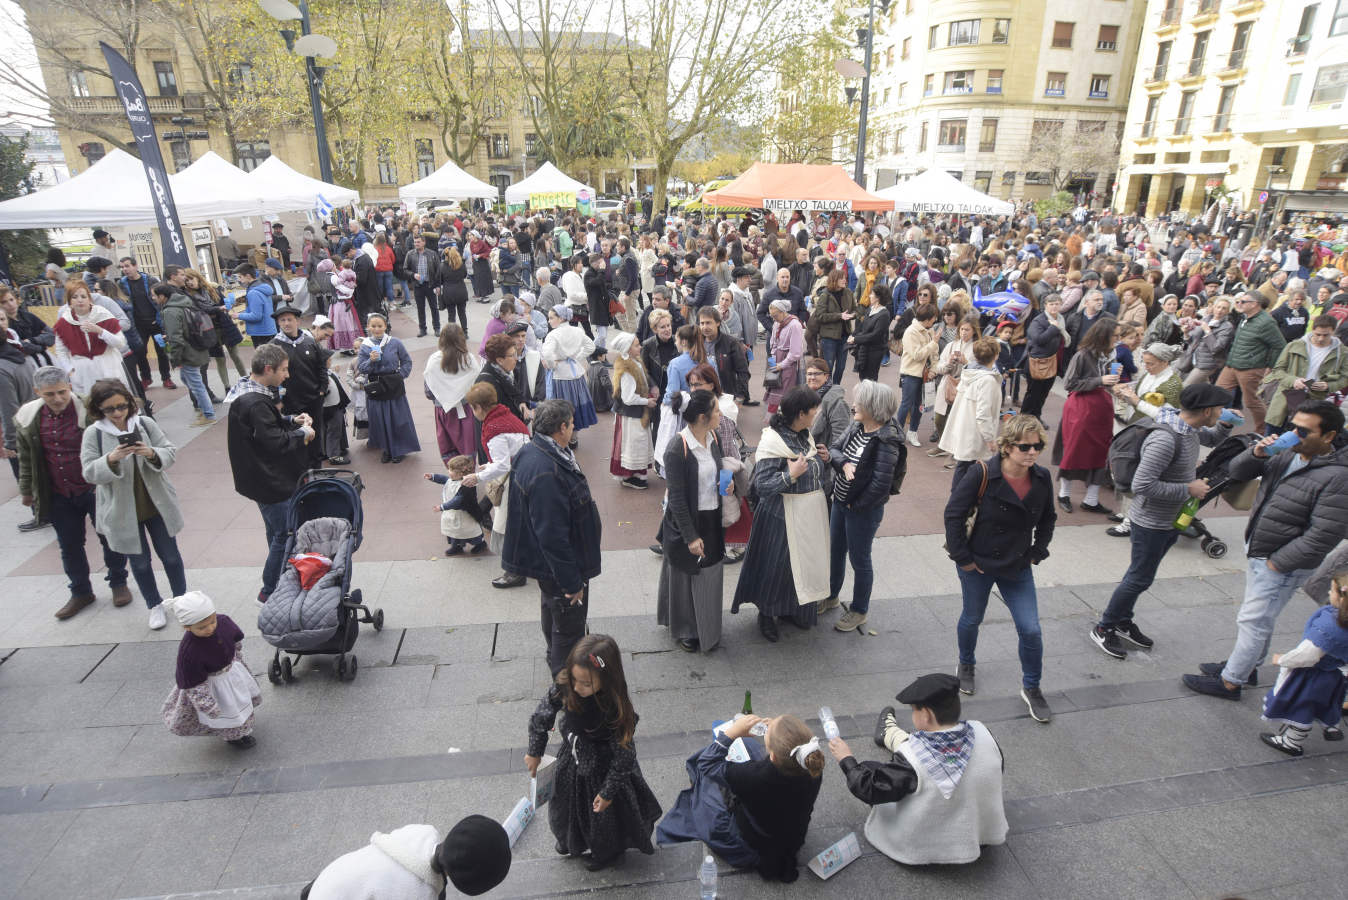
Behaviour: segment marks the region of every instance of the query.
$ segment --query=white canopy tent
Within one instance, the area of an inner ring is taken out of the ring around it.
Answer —
[[[202,218],[187,215],[184,206],[208,206],[210,219],[259,215],[266,207],[260,185],[241,170],[212,151],[208,151],[182,171],[170,176],[170,182],[180,217],[186,222]]]
[[[298,172],[274,155],[265,160],[245,176],[255,183],[268,209],[273,211],[308,210],[318,206],[320,197],[333,207],[341,207],[361,202],[358,191],[325,182]]]
[[[997,199],[961,182],[945,171],[933,168],[899,184],[874,192],[880,196],[894,201],[895,211],[923,214],[993,215],[998,216],[1012,215],[1015,207],[1011,202]]]
[[[107,227],[153,223],[155,219],[150,191],[141,161],[115,147],[104,158],[70,179],[57,185],[0,203],[0,229],[83,227]],[[179,215],[186,219],[191,217],[178,199]]]
[[[577,195],[581,192],[586,192],[591,201],[596,195],[594,189],[564,174],[551,163],[545,163],[522,181],[506,187],[505,196],[507,206],[517,206],[528,205],[531,195],[544,194],[564,194]]]
[[[495,200],[500,196],[497,188],[474,177],[450,160],[425,178],[399,188],[399,198],[410,206],[424,200],[457,200],[482,199]]]

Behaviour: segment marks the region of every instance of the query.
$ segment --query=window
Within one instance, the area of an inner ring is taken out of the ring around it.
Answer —
[[[919,152],[924,152],[927,150],[928,138],[928,122],[921,122],[919,140]]]
[[[79,150],[89,164],[92,165],[103,159],[106,154],[104,145],[100,142],[87,142],[79,145]]]
[[[1051,177],[1050,173],[1041,171],[1027,171],[1025,174],[1025,183],[1028,185],[1051,185]]]
[[[1007,44],[1009,41],[1009,32],[1011,25],[1011,20],[1008,18],[999,18],[994,20],[994,25],[992,37],[992,43],[997,44]]]
[[[1219,9],[1220,4],[1220,0],[1198,0],[1198,5],[1197,14],[1202,15],[1214,13]]]
[[[1220,92],[1216,115],[1213,117],[1213,132],[1224,132],[1230,130],[1230,117],[1233,106],[1236,85],[1223,86]]]
[[[418,178],[424,178],[432,174],[435,168],[435,162],[433,144],[431,139],[415,139],[415,145],[417,174]]]
[[[1231,50],[1228,57],[1227,64],[1227,69],[1238,69],[1243,66],[1249,41],[1249,36],[1254,22],[1242,22],[1237,25],[1233,38]]]
[[[905,37],[902,42],[900,56],[902,60],[906,60],[910,58],[911,42],[911,37]]]
[[[896,155],[902,153],[902,146],[905,128],[900,127],[896,129],[893,144],[893,151]]]
[[[1072,45],[1072,41],[1074,28],[1074,23],[1057,21],[1054,25],[1053,35],[1051,45],[1054,48],[1070,49]]]
[[[1307,5],[1303,9],[1296,37],[1291,40],[1288,55],[1296,55],[1303,54],[1307,51],[1311,38],[1315,19],[1319,3]]]
[[[1310,105],[1315,106],[1321,104],[1338,103],[1344,100],[1346,87],[1348,87],[1348,63],[1338,65],[1321,67],[1317,73],[1310,98]]]
[[[1047,72],[1046,84],[1044,94],[1051,97],[1061,97],[1065,96],[1065,82],[1067,76],[1065,72]]]
[[[153,66],[160,96],[169,97],[177,97],[178,89],[172,63],[156,61]]]
[[[925,76],[924,83],[924,88],[923,90],[924,96],[929,96],[933,93],[934,79],[934,75],[929,74]]]
[[[1097,51],[1116,51],[1118,42],[1119,26],[1115,25],[1100,25],[1097,43]]]
[[[228,75],[230,85],[235,88],[254,89],[256,81],[254,70],[250,63],[243,62],[231,65]]]
[[[332,160],[335,171],[342,173],[351,179],[355,179],[359,166],[358,145],[352,140],[337,139],[333,143],[333,155]],[[244,167],[242,149],[238,154],[240,158],[239,166]]]
[[[1331,19],[1329,31],[1329,36],[1335,36],[1344,34],[1348,34],[1348,0],[1337,0],[1335,10],[1331,15]]]
[[[900,82],[897,88],[897,101],[902,102],[905,98],[907,82]]]
[[[994,94],[998,94],[1002,93],[1002,85],[1004,70],[998,69],[989,69],[987,79],[986,93]]]
[[[1183,135],[1188,133],[1197,91],[1186,91],[1181,94],[1181,100],[1178,115],[1175,122],[1173,135]]]
[[[1016,177],[1017,173],[1014,171],[1007,171],[1003,173],[1002,180],[1003,185],[1013,186],[1016,182]]]
[[[1188,76],[1195,76],[1202,73],[1207,47],[1212,31],[1203,31],[1195,35],[1191,56],[1187,72]]]
[[[492,133],[489,139],[489,158],[496,159],[508,159],[510,155],[509,136],[503,133]]]
[[[169,144],[175,172],[180,172],[190,166],[192,162],[189,142],[185,140],[176,140],[168,142]]]
[[[974,70],[961,70],[945,73],[943,94],[958,94],[971,93],[973,89]]]
[[[72,97],[90,97],[91,95],[87,79],[87,73],[80,71],[71,71],[67,73],[70,92]]]
[[[1152,71],[1151,81],[1160,81],[1165,79],[1170,59],[1173,42],[1171,41],[1158,42],[1156,61]]]
[[[929,35],[928,50],[937,48],[938,26],[931,26],[929,30]]]
[[[1288,147],[1276,147],[1273,151],[1270,164],[1274,166],[1281,166],[1285,165]]]
[[[377,145],[377,160],[379,183],[387,185],[397,184],[397,177],[396,166],[392,158],[392,139],[381,139]]]
[[[1182,0],[1166,0],[1166,5],[1162,13],[1161,24],[1164,26],[1173,25],[1179,22],[1182,10]]]
[[[1285,89],[1282,106],[1291,106],[1295,105],[1296,97],[1298,93],[1301,80],[1301,73],[1295,73],[1289,76]]]
[[[499,191],[497,192],[503,192],[511,185],[512,181],[511,176],[507,173],[494,173],[489,176],[489,183]]]
[[[970,45],[978,43],[980,19],[968,19],[949,22],[948,46]]]
[[[1094,74],[1091,78],[1088,96],[1091,99],[1107,99],[1109,95],[1110,75]]]
[[[938,148],[945,149],[955,148],[964,149],[967,129],[967,119],[962,119],[941,120],[939,127],[938,142]]]
[[[1144,120],[1142,124],[1141,133],[1141,137],[1150,137],[1154,136],[1155,130],[1156,118],[1159,107],[1160,100],[1159,96],[1153,95],[1148,98]]]
[[[975,175],[974,184],[975,189],[982,192],[987,193],[990,189],[993,172],[989,171],[977,171]]]
[[[533,157],[537,155],[538,149],[538,138],[537,134],[531,133],[524,134],[525,146],[525,153],[527,157]]]
[[[882,105],[886,107],[890,105],[891,99],[891,88],[884,88]]]
[[[891,45],[886,51],[886,67],[892,67],[894,63],[894,49]]]
[[[269,141],[242,141],[236,143],[235,147],[238,167],[247,172],[252,171],[266,159],[271,156]],[[348,170],[354,173],[354,167]]]
[[[996,144],[997,132],[999,120],[996,118],[983,118],[981,128],[979,150],[981,152],[994,152],[996,148]]]

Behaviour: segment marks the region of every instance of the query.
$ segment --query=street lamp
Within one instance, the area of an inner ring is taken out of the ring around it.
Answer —
[[[854,168],[854,181],[864,188],[864,164],[869,107],[870,80],[873,52],[875,11],[877,0],[870,0],[868,8],[868,17],[867,26],[856,30],[858,49],[864,49],[864,63],[860,66],[850,59],[841,59],[834,66],[844,77],[861,77],[862,81],[856,158]],[[887,12],[892,0],[878,0],[882,15]],[[848,92],[849,104],[855,89],[849,87]]]
[[[301,28],[299,37],[292,28],[282,28],[280,33],[289,51],[301,54],[305,57],[306,79],[314,126],[321,180],[333,183],[332,167],[320,95],[324,68],[316,63],[315,57],[332,58],[337,52],[336,42],[328,37],[311,33],[308,0],[299,0],[298,7],[287,0],[259,0],[259,5],[267,14],[281,22],[300,20]]]

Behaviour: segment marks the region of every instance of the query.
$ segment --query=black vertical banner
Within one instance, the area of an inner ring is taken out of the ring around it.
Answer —
[[[124,108],[141,157],[154,204],[155,212],[162,245],[163,263],[188,267],[192,265],[184,239],[160,147],[158,143],[144,90],[133,68],[119,52],[104,42],[99,43],[109,68],[109,74]]]

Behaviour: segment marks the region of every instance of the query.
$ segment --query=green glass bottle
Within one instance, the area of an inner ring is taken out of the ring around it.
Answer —
[[[1178,512],[1174,521],[1174,528],[1179,531],[1184,531],[1188,529],[1192,523],[1197,513],[1200,502],[1198,498],[1191,496],[1184,504]]]
[[[751,691],[746,689],[742,712],[745,715],[753,715],[751,697]]]

